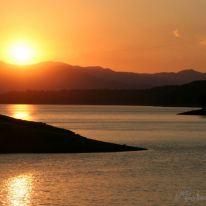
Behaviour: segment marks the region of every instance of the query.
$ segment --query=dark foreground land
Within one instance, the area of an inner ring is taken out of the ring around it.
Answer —
[[[67,130],[51,126],[44,123],[27,121],[12,118],[4,115],[0,115],[0,153],[79,153],[102,152],[113,152],[134,151],[145,150],[144,148],[134,147],[98,141],[86,138],[74,133],[74,132]]]
[[[201,109],[197,110],[193,110],[181,113],[178,115],[193,115],[206,116],[206,110],[204,109]]]

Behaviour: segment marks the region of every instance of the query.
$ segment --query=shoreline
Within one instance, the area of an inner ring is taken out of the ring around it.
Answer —
[[[206,116],[206,110],[204,109],[198,109],[196,110],[192,110],[180,113],[177,115],[191,115],[202,116]]]
[[[52,126],[45,123],[39,122],[29,121],[17,119],[4,115],[0,115],[0,134],[1,132],[0,141],[0,154],[31,153],[91,153],[117,152],[138,151],[147,150],[147,149],[139,147],[123,145],[107,142],[100,141],[84,137],[69,130]]]
[[[126,105],[128,104],[67,104],[61,103],[57,104],[51,103],[0,103],[0,105],[43,105],[47,106],[45,105],[52,106],[125,106],[129,107],[129,106],[133,107],[137,106],[135,107],[152,107],[169,108],[192,108],[197,109],[200,107],[196,106],[190,106],[186,105],[180,106],[174,106],[170,105],[172,106],[165,105],[167,106],[161,105],[139,105],[133,104],[135,105],[130,104]]]

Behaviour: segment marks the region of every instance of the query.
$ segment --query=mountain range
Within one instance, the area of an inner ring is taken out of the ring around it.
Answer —
[[[12,65],[1,62],[0,65],[0,92],[16,91],[35,90],[45,90],[43,91],[52,90],[87,89],[118,89],[122,90],[127,89],[127,90],[136,89],[150,89],[150,88],[168,85],[180,85],[189,83],[193,81],[202,80],[206,80],[206,73],[199,72],[191,69],[189,70],[185,70],[175,73],[174,72],[168,73],[159,73],[151,74],[141,73],[123,72],[113,71],[113,70],[100,67],[87,67],[73,66],[68,64],[57,62],[45,62],[33,65],[25,66],[20,66]]]
[[[158,87],[150,89],[134,90],[113,90],[109,89],[105,90],[72,90],[50,91],[18,91],[8,92],[0,94],[0,103],[7,104],[61,104],[84,105],[135,105],[158,106],[178,106],[199,107],[206,104],[206,80],[202,81],[197,81],[190,83],[182,85],[176,86],[166,86]]]

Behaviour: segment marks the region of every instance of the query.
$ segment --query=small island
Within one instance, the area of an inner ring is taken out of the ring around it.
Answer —
[[[206,96],[202,96],[200,99],[200,103],[202,108],[197,110],[185,111],[187,112],[180,113],[177,115],[193,115],[206,116]]]
[[[45,124],[45,123],[29,121],[22,120],[2,115],[0,115],[0,153],[63,153],[76,153],[109,152],[137,151],[146,150],[145,148],[135,147],[110,143],[95,140],[80,136],[69,130],[59,128]]]
[[[204,109],[200,109],[198,110],[193,110],[181,113],[178,114],[180,115],[193,115],[206,116],[206,110]]]

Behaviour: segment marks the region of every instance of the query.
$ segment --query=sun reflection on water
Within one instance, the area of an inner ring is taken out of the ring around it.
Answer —
[[[9,105],[8,108],[7,108],[12,117],[19,119],[26,120],[32,120],[32,116],[33,106],[31,105],[17,104],[19,105]]]
[[[18,112],[14,114],[14,118],[25,120],[29,120],[30,119],[30,115],[26,112]]]
[[[21,175],[10,179],[9,180],[7,184],[8,193],[7,198],[9,205],[10,206],[29,206],[31,202],[32,189],[32,185],[33,179],[32,175]]]

